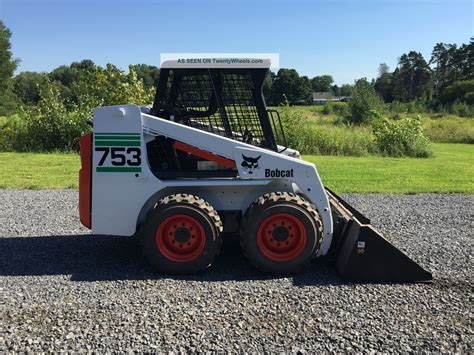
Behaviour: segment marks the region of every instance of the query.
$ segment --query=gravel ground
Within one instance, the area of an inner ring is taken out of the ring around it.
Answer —
[[[289,278],[272,278],[257,273],[246,264],[236,243],[229,240],[215,265],[207,272],[190,277],[167,277],[155,274],[144,261],[138,248],[131,239],[105,236],[92,236],[80,226],[77,216],[76,191],[28,191],[0,190],[0,352],[11,351],[93,350],[98,351],[192,351],[196,350],[265,351],[413,351],[473,352],[473,248],[472,227],[473,197],[460,195],[345,195],[348,201],[372,218],[373,223],[395,244],[432,272],[435,280],[432,284],[353,284],[341,282],[332,268],[315,264],[304,274]]]

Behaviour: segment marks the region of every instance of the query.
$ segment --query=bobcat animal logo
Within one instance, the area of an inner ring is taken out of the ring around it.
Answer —
[[[249,170],[249,174],[251,174],[254,172],[251,170],[255,169],[257,169],[259,168],[258,161],[261,157],[261,155],[255,158],[251,157],[248,157],[242,154],[243,161],[241,164],[242,167],[245,168]]]

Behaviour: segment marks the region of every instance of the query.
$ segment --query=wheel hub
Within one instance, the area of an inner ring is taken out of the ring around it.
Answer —
[[[305,227],[301,220],[294,215],[287,213],[280,213],[271,215],[264,219],[261,223],[257,233],[257,244],[262,254],[266,257],[274,261],[281,262],[288,262],[298,257],[305,248],[307,241],[307,235]]]
[[[206,242],[206,237],[205,232],[200,222],[191,216],[182,214],[183,215],[175,215],[165,218],[160,224],[156,232],[156,245],[162,255],[175,262],[189,262],[197,258],[203,252]]]
[[[278,226],[273,230],[272,234],[273,238],[274,239],[278,242],[283,242],[287,240],[289,236],[289,232],[287,228],[283,226]]]
[[[185,243],[189,241],[191,237],[190,231],[186,228],[182,227],[179,227],[174,233],[174,237],[177,242],[181,243]]]

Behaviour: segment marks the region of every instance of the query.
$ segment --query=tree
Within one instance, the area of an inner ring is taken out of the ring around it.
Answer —
[[[282,101],[284,93],[290,103],[303,100],[308,103],[312,100],[312,91],[310,81],[306,76],[300,77],[296,70],[292,69],[287,69],[282,68],[278,72],[273,82],[271,93],[271,99],[270,101],[272,105],[279,105]]]
[[[383,98],[385,102],[389,102],[393,101],[393,90],[392,75],[387,64],[381,63],[378,70],[379,71],[379,75],[376,80],[374,84],[374,88],[378,95],[379,95]]]
[[[320,75],[322,76],[317,76],[312,79],[311,80],[312,90],[315,92],[329,92],[332,84],[334,80],[332,76],[330,75]]]
[[[40,99],[40,93],[41,87],[45,81],[45,74],[34,72],[22,72],[13,78],[13,90],[16,96],[20,99],[23,104],[30,105],[37,104]]]
[[[276,74],[272,71],[270,70],[267,74],[264,81],[263,86],[263,94],[265,99],[270,103],[271,103],[271,98],[273,82],[275,80]]]
[[[355,124],[362,124],[367,122],[377,115],[377,112],[383,108],[383,102],[377,95],[372,85],[368,82],[366,78],[361,78],[355,82],[352,94],[352,98],[349,101],[349,108],[350,114],[347,118],[348,121]]]
[[[447,104],[454,103],[455,101],[459,101],[464,102],[471,105],[474,105],[474,80],[467,80],[463,81],[456,81],[452,84],[447,86],[443,91],[442,95],[440,97],[440,102]]]
[[[444,96],[444,90],[457,81],[464,81],[474,79],[474,40],[472,37],[469,44],[463,44],[459,47],[455,44],[437,43],[433,49],[430,61],[430,64],[433,65],[433,78],[435,90],[438,97]]]
[[[155,66],[144,64],[135,64],[137,65],[133,65],[133,67],[137,75],[138,79],[143,81],[144,88],[148,90],[153,87],[155,87],[159,78],[159,68]]]
[[[299,99],[299,101],[305,101],[307,104],[311,104],[313,99],[312,96],[312,90],[311,83],[310,79],[306,76],[302,76],[301,78],[300,76],[299,87],[297,92]]]
[[[429,95],[432,84],[432,77],[431,70],[421,53],[412,51],[407,54],[402,55],[399,60],[398,66],[393,74],[393,95],[395,99],[405,102],[411,101],[416,98],[427,97]]]
[[[336,85],[331,86],[330,90],[334,96],[338,97],[342,95],[340,95],[340,90],[339,86],[335,84]]]
[[[78,81],[81,76],[80,70],[77,68],[65,65],[56,68],[49,73],[49,78],[53,81],[57,81],[67,87],[71,87],[72,83]]]
[[[14,110],[16,105],[16,99],[13,94],[12,89],[12,77],[14,72],[17,67],[19,61],[12,58],[11,45],[10,40],[11,36],[11,32],[0,19],[0,115],[8,114]]]
[[[378,72],[378,77],[380,77],[386,74],[388,74],[390,73],[390,69],[388,65],[386,63],[382,63],[379,65]]]
[[[79,70],[80,71],[85,72],[83,71],[89,72],[93,71],[96,69],[96,65],[95,64],[92,60],[88,59],[85,59],[79,62],[73,62],[70,66],[70,68]]]
[[[340,88],[340,96],[346,97],[350,97],[352,95],[353,85],[349,84],[342,84]]]

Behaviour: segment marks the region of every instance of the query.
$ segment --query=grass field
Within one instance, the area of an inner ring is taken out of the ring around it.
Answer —
[[[316,156],[304,156],[305,160],[315,163],[317,167],[324,184],[339,193],[349,192],[368,193],[439,193],[443,192],[454,193],[474,193],[474,145],[456,144],[434,144],[434,157],[425,159],[405,158],[386,158],[374,156],[362,157]],[[0,188],[52,189],[65,188],[77,188],[78,172],[80,166],[79,155],[72,153],[0,153]]]
[[[50,189],[71,188],[77,188],[78,184],[78,172],[80,168],[80,159],[78,154],[72,153],[28,153],[0,152],[0,158],[1,162],[0,169],[0,188]]]
[[[450,114],[408,113],[395,114],[390,112],[382,114],[386,117],[396,117],[400,118],[420,116],[424,130],[432,142],[437,143],[474,143],[474,118],[465,118]],[[339,125],[344,120],[335,113],[323,114],[324,106],[300,106],[291,108],[291,110],[299,112],[306,118],[307,122],[320,129],[334,129],[335,125],[339,124],[338,130],[347,130],[353,132],[357,131],[367,135],[371,132],[370,126],[357,126],[347,127]],[[343,108],[343,105],[338,106]]]
[[[434,158],[389,158],[372,156],[368,157],[304,156],[305,160],[315,163],[325,185],[337,192],[350,192],[367,193],[371,192],[390,193],[439,193],[443,192],[450,193],[474,193],[474,146],[465,144],[433,144]]]

